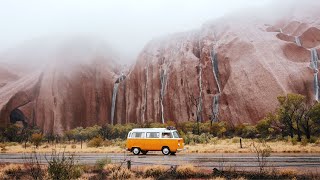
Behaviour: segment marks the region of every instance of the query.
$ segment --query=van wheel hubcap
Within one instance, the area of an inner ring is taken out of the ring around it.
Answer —
[[[133,151],[134,154],[138,154],[139,153],[139,149],[138,148],[134,148]]]
[[[170,153],[168,152],[170,152],[168,148],[163,148],[163,151],[162,149],[163,154],[165,154],[166,155]]]

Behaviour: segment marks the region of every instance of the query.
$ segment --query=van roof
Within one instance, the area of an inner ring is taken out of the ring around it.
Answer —
[[[150,132],[151,130],[151,132],[155,131],[159,132],[166,131],[171,131],[165,128],[135,128],[131,130],[133,131],[131,132],[139,132],[144,131],[142,132],[149,131]]]

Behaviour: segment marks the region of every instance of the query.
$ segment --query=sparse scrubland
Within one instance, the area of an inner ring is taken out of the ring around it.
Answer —
[[[11,125],[1,131],[0,136],[0,148],[1,152],[19,153],[24,152],[31,152],[36,149],[39,152],[50,152],[54,149],[63,149],[67,152],[94,152],[98,153],[113,152],[123,152],[125,147],[125,141],[128,133],[131,129],[139,127],[160,127],[175,126],[184,140],[186,146],[185,153],[250,153],[253,142],[262,142],[268,144],[271,148],[271,152],[282,153],[316,153],[320,152],[320,140],[319,136],[320,132],[320,103],[315,103],[311,105],[307,102],[304,96],[296,94],[289,94],[286,96],[278,96],[279,107],[255,125],[245,124],[230,124],[225,121],[215,122],[210,121],[204,122],[184,122],[176,123],[168,120],[166,124],[155,123],[137,124],[112,125],[108,124],[101,127],[97,125],[85,128],[80,127],[66,131],[63,135],[45,134],[38,127],[29,127],[25,128],[15,125]]]
[[[79,179],[83,180],[88,179],[94,180],[107,179],[217,179],[221,180],[230,179],[238,180],[253,179],[316,179],[320,178],[320,175],[315,172],[302,172],[302,173],[292,169],[284,169],[278,170],[274,169],[270,169],[262,171],[238,171],[234,168],[230,167],[226,167],[223,169],[219,169],[215,168],[211,170],[206,169],[202,169],[191,164],[187,164],[176,166],[153,165],[145,166],[127,167],[125,163],[114,163],[108,158],[99,161],[94,165],[78,165],[74,157],[65,157],[63,152],[59,154],[56,154],[49,160],[47,165],[41,165],[36,159],[36,155],[29,163],[23,164],[2,164],[0,170],[0,179]]]
[[[135,124],[95,126],[86,128],[80,127],[67,131],[64,135],[45,134],[39,129],[35,127],[22,128],[16,125],[11,125],[1,131],[0,138],[0,149],[2,153],[30,153],[35,155],[30,162],[21,165],[7,164],[2,164],[0,175],[3,179],[18,179],[22,177],[28,179],[59,179],[63,178],[72,179],[164,179],[172,178],[174,179],[193,178],[220,179],[262,179],[266,178],[277,179],[320,179],[319,175],[315,172],[300,174],[292,169],[265,169],[266,158],[272,153],[320,153],[320,140],[319,136],[320,128],[320,104],[307,105],[303,96],[294,94],[278,97],[279,105],[277,110],[270,114],[255,125],[245,124],[229,125],[226,121],[214,122],[190,122],[176,123],[168,120],[167,124],[153,123],[141,125]],[[71,157],[64,157],[64,153],[121,153],[125,152],[125,142],[127,134],[131,129],[139,127],[166,127],[175,126],[185,141],[185,150],[180,153],[252,153],[256,155],[259,166],[257,171],[240,171],[230,168],[207,170],[198,168],[191,164],[171,167],[162,166],[134,167],[128,169],[124,163],[113,163],[110,159],[99,160],[95,166],[80,165]],[[47,165],[39,164],[36,153],[48,153],[63,151],[63,153],[53,154],[52,159],[47,159]]]

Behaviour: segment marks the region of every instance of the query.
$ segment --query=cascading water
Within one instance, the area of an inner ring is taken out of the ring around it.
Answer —
[[[165,92],[165,90],[167,79],[167,73],[166,69],[161,69],[160,76],[161,87],[160,92],[160,96],[161,112],[161,122],[164,124],[165,123],[164,118],[164,109],[163,100]]]
[[[144,98],[143,102],[141,115],[141,119],[144,124],[145,120],[145,114],[147,106],[147,95],[148,85],[149,73],[148,68],[149,70],[149,62],[147,61],[146,71],[144,72],[146,72],[145,76],[146,76],[145,88],[144,93]]]
[[[298,46],[302,46],[300,39],[298,36],[295,36],[295,42]]]
[[[220,83],[219,80],[219,76],[218,65],[217,56],[214,50],[215,49],[212,49],[211,54],[211,60],[213,73],[215,80],[217,84],[218,89],[218,93],[221,93]]]
[[[112,97],[111,115],[111,125],[114,125],[114,116],[115,110],[116,100],[118,89],[120,82],[124,80],[125,78],[126,77],[122,74],[116,81],[114,85]]]
[[[202,109],[202,67],[200,62],[199,67],[199,83],[198,81],[199,85],[199,95],[197,107],[197,121],[200,122],[202,121],[202,115],[201,117]]]
[[[218,121],[219,109],[219,102],[220,94],[216,94],[215,96],[214,94],[213,101],[213,105],[212,103],[213,109],[212,108],[213,113],[212,120],[213,122],[217,122]]]
[[[318,56],[317,52],[315,48],[311,49],[311,59],[310,66],[314,71],[314,88],[315,100],[318,101],[319,101],[319,85],[318,81],[319,83],[318,76]]]
[[[212,110],[212,121],[216,122],[218,121],[219,107],[219,100],[221,92],[221,90],[219,78],[219,74],[218,65],[217,56],[214,50],[215,49],[212,49],[211,54],[211,58],[213,74],[218,88],[218,93],[214,95],[213,99]]]
[[[280,33],[284,33],[283,32],[282,28],[279,29]]]

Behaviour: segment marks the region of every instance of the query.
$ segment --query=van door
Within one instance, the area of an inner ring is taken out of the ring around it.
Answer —
[[[146,132],[146,150],[153,150],[151,151],[161,150],[162,147],[160,141],[160,132]]]

